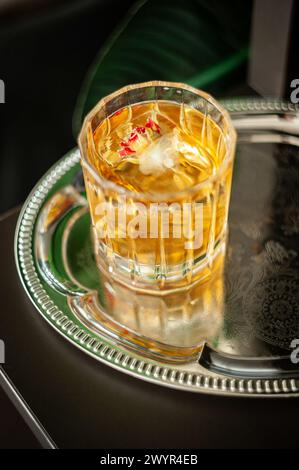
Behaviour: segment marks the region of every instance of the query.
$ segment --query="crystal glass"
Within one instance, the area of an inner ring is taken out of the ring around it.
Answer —
[[[228,213],[236,138],[235,132],[227,112],[208,94],[183,84],[156,81],[128,86],[101,100],[85,119],[79,138],[83,170],[93,227],[95,252],[98,266],[104,277],[143,293],[163,295],[187,288],[210,277],[216,264],[216,258],[224,253],[226,241]]]

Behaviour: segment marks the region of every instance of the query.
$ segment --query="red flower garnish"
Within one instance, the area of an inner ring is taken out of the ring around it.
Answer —
[[[122,157],[129,156],[135,153],[136,153],[136,151],[131,149],[129,148],[131,147],[127,147],[123,148],[123,149],[119,151],[119,155]]]
[[[145,127],[143,126],[139,126],[141,127],[136,127],[136,132],[140,134],[144,134],[146,131]]]
[[[146,124],[146,127],[149,128],[155,132],[156,132],[160,134],[161,133],[161,129],[159,125],[154,121],[152,120],[154,119],[149,118]]]
[[[129,143],[134,142],[138,139],[138,135],[137,131],[133,131],[130,136],[128,140]]]
[[[130,156],[136,153],[135,147],[137,143],[137,149],[139,144],[138,140],[140,136],[146,134],[147,139],[149,140],[151,136],[149,134],[146,129],[150,129],[154,132],[160,134],[161,132],[160,126],[156,122],[149,118],[145,126],[141,126],[134,128],[127,140],[122,140],[120,144],[122,148],[119,151],[119,155],[122,157]]]
[[[126,140],[122,140],[121,142],[121,146],[124,147],[130,147],[131,143],[136,142],[138,138],[139,134],[144,134],[146,130],[145,127],[136,127],[131,133],[128,139]]]

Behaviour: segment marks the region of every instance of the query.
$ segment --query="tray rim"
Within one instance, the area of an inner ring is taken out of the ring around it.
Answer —
[[[172,364],[166,364],[140,356],[122,346],[111,343],[105,338],[90,331],[86,333],[87,328],[83,324],[81,329],[54,302],[44,288],[45,283],[35,267],[32,243],[35,221],[48,193],[64,174],[80,161],[80,151],[76,148],[69,152],[51,167],[32,189],[21,210],[16,227],[15,236],[15,258],[18,274],[25,291],[40,315],[59,333],[71,343],[95,359],[117,370],[139,379],[174,389],[222,396],[265,397],[292,397],[299,396],[299,378],[247,379],[223,376],[207,373],[184,370],[184,365],[177,366]],[[271,100],[255,98],[238,98],[222,100],[222,104],[231,112],[240,113],[294,112],[299,111],[299,106],[278,100]]]

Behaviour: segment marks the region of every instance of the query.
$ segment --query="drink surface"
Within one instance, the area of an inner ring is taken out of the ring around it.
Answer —
[[[94,144],[98,158],[93,162],[104,177],[132,191],[139,192],[157,193],[176,192],[190,188],[207,179],[216,172],[222,159],[220,154],[223,149],[222,135],[219,128],[210,118],[206,117],[199,111],[190,107],[164,101],[138,104],[122,109],[103,121],[94,132]]]
[[[95,236],[95,242],[100,268],[104,269],[108,261],[110,273],[118,276],[120,272],[135,282],[151,282],[160,289],[170,284],[184,285],[196,280],[196,273],[201,272],[200,277],[205,277],[202,271],[211,272],[216,247],[222,246],[225,239],[232,170],[232,162],[219,172],[227,152],[224,132],[210,116],[184,104],[167,101],[154,101],[135,104],[121,109],[102,121],[93,130],[89,129],[87,140],[88,159],[96,171],[103,179],[117,183],[115,187],[108,187],[98,182],[88,170],[83,167]],[[118,187],[130,190],[126,195],[126,221],[118,215],[114,221],[112,234],[107,233],[107,217],[98,209],[104,200],[114,207],[120,204],[121,194]],[[147,235],[129,236],[128,226],[139,228],[140,220],[134,224],[141,203],[145,208]],[[168,205],[160,212],[152,212],[152,203],[160,198]],[[186,220],[183,210],[184,204],[189,205],[188,232],[183,226]],[[158,231],[153,238],[150,231],[154,219]],[[201,206],[201,226],[197,224],[198,206]],[[165,212],[167,216],[168,227],[165,231]]]

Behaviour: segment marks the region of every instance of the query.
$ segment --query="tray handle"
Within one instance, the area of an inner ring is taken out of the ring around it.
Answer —
[[[291,360],[291,354],[286,356],[266,357],[245,357],[227,354],[215,350],[206,343],[203,348],[198,361],[201,366],[212,372],[227,376],[232,376],[248,378],[258,378],[263,379],[267,378],[288,377],[299,377],[299,371],[298,364],[293,363]]]

